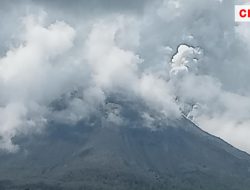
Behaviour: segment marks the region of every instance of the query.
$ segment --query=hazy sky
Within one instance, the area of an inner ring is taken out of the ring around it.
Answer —
[[[49,120],[56,120],[67,123],[74,124],[96,110],[101,105],[105,103],[105,99],[109,94],[119,92],[142,99],[151,108],[162,113],[167,117],[180,117],[183,113],[203,129],[226,140],[241,149],[250,152],[250,53],[250,25],[245,23],[234,23],[234,5],[237,1],[229,0],[157,0],[153,1],[145,0],[71,0],[47,0],[7,1],[1,0],[0,5],[0,115],[0,148],[10,151],[17,151],[18,145],[12,143],[12,137],[21,134],[29,135],[41,131]],[[68,103],[63,110],[51,110],[51,103],[62,99]],[[71,95],[75,90],[79,95],[72,97]]]

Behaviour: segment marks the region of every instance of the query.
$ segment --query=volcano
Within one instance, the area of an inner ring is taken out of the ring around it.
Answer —
[[[184,116],[177,118],[167,118],[162,114],[152,111],[142,103],[113,99],[107,101],[105,105],[96,113],[76,124],[71,125],[50,121],[47,127],[42,133],[30,136],[17,136],[12,141],[20,146],[17,153],[0,153],[0,189],[31,190],[77,189],[92,190],[181,190],[248,190],[250,186],[250,156],[246,153],[237,149],[220,139],[205,132]]]

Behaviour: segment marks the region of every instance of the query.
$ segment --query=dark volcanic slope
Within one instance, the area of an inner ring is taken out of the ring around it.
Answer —
[[[0,189],[90,189],[125,190],[156,189],[197,190],[201,189],[212,190],[249,190],[250,184],[250,159],[249,155],[236,149],[223,141],[202,131],[191,122],[184,117],[170,121],[150,113],[155,119],[152,125],[156,128],[152,129],[143,126],[146,125],[139,108],[134,104],[107,104],[105,109],[96,115],[74,126],[67,126],[60,124],[51,123],[45,133],[30,137],[19,137],[14,140],[22,146],[20,152],[13,154],[2,154],[0,158]],[[113,122],[108,120],[107,110],[111,111],[119,109],[119,114],[123,121],[119,126]]]

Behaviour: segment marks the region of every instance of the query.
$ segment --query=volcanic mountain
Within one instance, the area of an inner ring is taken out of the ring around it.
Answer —
[[[17,136],[12,140],[21,146],[17,153],[0,153],[0,189],[31,190],[81,189],[88,190],[211,190],[248,190],[250,186],[250,155],[235,148],[222,140],[203,131],[184,116],[170,119],[159,113],[152,111],[142,103],[123,100],[116,100],[111,98],[98,112],[74,125],[68,125],[61,123],[50,121],[43,133],[30,136]]]

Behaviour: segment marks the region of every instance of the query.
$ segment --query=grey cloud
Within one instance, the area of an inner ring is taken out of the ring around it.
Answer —
[[[139,13],[143,12],[144,9],[146,4],[151,1],[145,0],[136,0],[138,1],[130,0],[125,1],[119,0],[91,0],[93,1],[85,0],[75,0],[71,1],[63,0],[56,0],[52,1],[46,0],[39,1],[33,0],[32,2],[35,4],[41,5],[45,7],[46,8],[51,8],[62,11],[66,14],[74,14],[75,16],[80,15],[82,15],[91,14],[91,15],[107,13],[116,13],[114,12],[121,13]]]

